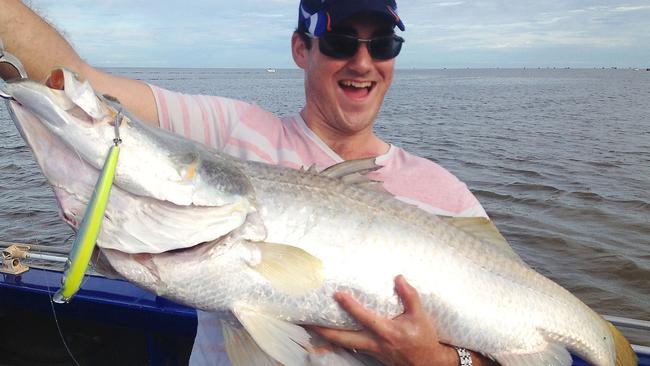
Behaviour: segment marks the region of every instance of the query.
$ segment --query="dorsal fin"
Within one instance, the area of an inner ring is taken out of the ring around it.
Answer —
[[[301,171],[314,174],[319,174],[317,169],[316,164],[313,164],[308,167],[309,168],[301,167]]]
[[[366,158],[364,159],[348,160],[331,166],[318,173],[317,174],[331,178],[339,179],[347,184],[390,195],[392,196],[392,194],[385,190],[381,181],[371,179],[363,175],[364,174],[375,171],[383,167],[375,163],[375,158]]]
[[[363,159],[350,160],[335,164],[320,172],[319,174],[325,176],[332,178],[339,178],[343,179],[347,176],[358,174],[358,175],[368,173],[382,168],[382,166],[376,164],[375,158],[365,158]]]
[[[473,235],[483,241],[491,244],[495,247],[510,253],[519,258],[505,238],[502,235],[492,221],[485,217],[459,217],[439,216],[440,218],[456,227]]]

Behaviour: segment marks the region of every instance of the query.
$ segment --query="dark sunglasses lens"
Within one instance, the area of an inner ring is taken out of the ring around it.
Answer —
[[[388,36],[374,39],[371,44],[370,47],[371,56],[376,59],[382,60],[386,60],[394,58],[400,53],[403,41],[403,39],[399,37],[395,36]]]
[[[342,59],[352,57],[357,52],[358,44],[356,38],[337,34],[327,34],[319,38],[319,48],[322,53],[330,57]]]

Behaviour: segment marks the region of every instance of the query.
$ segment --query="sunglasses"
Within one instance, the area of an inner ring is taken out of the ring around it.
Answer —
[[[314,37],[306,33],[311,38],[319,38],[319,48],[320,52],[327,56],[337,59],[347,59],[353,57],[357,52],[361,43],[366,43],[370,54],[373,59],[380,60],[387,60],[395,58],[401,51],[402,45],[405,41],[403,38],[396,35],[391,35],[375,37],[368,39],[362,39],[351,35],[332,33],[327,33],[320,37]]]

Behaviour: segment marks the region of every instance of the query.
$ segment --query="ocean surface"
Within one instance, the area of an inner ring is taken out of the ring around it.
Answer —
[[[600,313],[650,321],[650,72],[625,69],[450,69],[446,70],[398,70],[377,122],[376,131],[381,137],[411,152],[439,163],[464,180],[516,251],[534,268],[562,285]],[[0,240],[55,246],[70,245],[72,232],[59,218],[52,192],[2,105],[0,112]],[[183,92],[218,95],[250,101],[280,115],[295,114],[304,103],[302,71],[296,70],[279,70],[275,73],[258,70],[226,69],[123,69],[108,71]],[[636,343],[650,345],[650,334],[631,334]]]

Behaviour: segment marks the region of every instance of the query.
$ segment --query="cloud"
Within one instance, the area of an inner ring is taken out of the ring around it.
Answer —
[[[289,50],[289,40],[297,21],[298,0],[240,0],[235,2],[207,0],[188,1],[186,6],[178,6],[178,1],[108,0],[100,2],[85,0],[32,0],[32,4],[68,37],[82,56],[93,64],[116,66],[267,67],[294,67]],[[400,0],[399,6],[400,15],[406,24],[406,63],[420,64],[426,62],[437,64],[435,60],[459,54],[486,55],[505,50],[525,54],[535,50],[569,47],[586,50],[596,48],[608,49],[621,48],[621,59],[629,59],[630,64],[644,62],[640,56],[649,53],[650,41],[647,37],[649,1],[591,0],[587,4],[582,0],[512,1],[500,0],[462,1]],[[566,55],[557,54],[558,62],[565,62]],[[622,49],[636,48],[637,52],[631,53]],[[473,62],[459,59],[458,64]]]
[[[456,2],[450,2],[432,3],[432,6],[439,7],[443,7],[456,6],[464,4],[464,2],[460,1]]]
[[[617,7],[613,10],[615,11],[622,12],[636,11],[645,10],[650,10],[650,5],[643,5],[639,6],[623,6]]]

